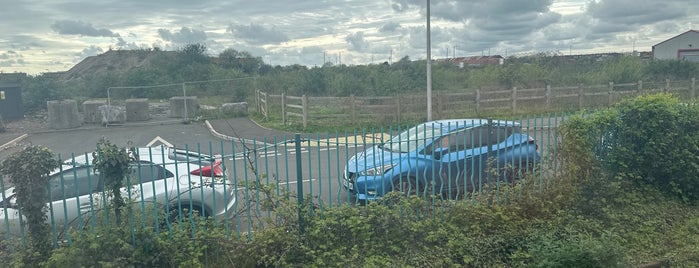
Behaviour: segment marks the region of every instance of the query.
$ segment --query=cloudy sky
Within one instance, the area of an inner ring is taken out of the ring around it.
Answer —
[[[110,49],[121,50],[159,47],[163,50],[176,50],[190,43],[205,44],[210,55],[216,55],[226,48],[247,51],[273,65],[299,64],[319,67],[324,61],[345,64],[363,64],[397,60],[404,56],[423,60],[426,56],[426,0],[196,0],[0,0],[0,19],[0,73],[24,72],[34,74],[67,70],[86,57],[103,53]],[[650,51],[652,45],[691,29],[699,29],[699,1],[691,0],[431,0],[432,54],[435,59],[450,56],[501,55],[506,56],[539,52],[582,53]]]

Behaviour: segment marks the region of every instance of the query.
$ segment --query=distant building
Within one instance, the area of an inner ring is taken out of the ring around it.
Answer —
[[[668,60],[666,59],[685,60],[699,62],[699,31],[695,30],[690,30],[652,46],[652,51],[653,59]]]
[[[465,57],[451,58],[440,60],[438,61],[449,62],[459,66],[461,69],[467,66],[474,67],[480,67],[488,65],[500,65],[504,64],[504,58],[499,55],[495,55],[491,56],[481,56]]]

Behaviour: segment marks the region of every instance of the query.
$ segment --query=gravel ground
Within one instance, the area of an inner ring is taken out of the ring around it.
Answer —
[[[27,115],[22,119],[17,119],[9,121],[4,122],[4,130],[0,124],[0,145],[4,144],[24,134],[37,132],[48,131],[47,117],[45,113],[40,113],[33,115]]]

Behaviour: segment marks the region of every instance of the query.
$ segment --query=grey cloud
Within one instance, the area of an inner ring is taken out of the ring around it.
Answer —
[[[418,6],[416,7],[422,8],[426,5],[424,0],[392,0],[391,6],[394,11],[397,12],[404,12],[408,10],[413,6]]]
[[[149,46],[145,44],[143,44],[139,45],[134,42],[129,42],[124,39],[120,37],[116,39],[118,40],[115,44],[116,48],[123,50],[132,50],[145,49],[149,48]]]
[[[103,49],[97,46],[93,45],[83,49],[81,52],[75,54],[76,57],[81,58],[81,59],[86,57],[93,56],[103,53],[104,51]]]
[[[350,45],[349,50],[352,51],[356,51],[361,52],[366,50],[369,48],[369,44],[364,38],[364,32],[359,31],[353,34],[350,34],[345,37],[345,41]]]
[[[53,23],[51,27],[54,31],[60,34],[67,35],[77,35],[99,37],[112,37],[119,36],[118,34],[114,33],[110,30],[104,28],[100,29],[95,28],[92,24],[80,21],[68,20],[61,20]]]
[[[207,40],[207,34],[203,30],[199,30],[193,29],[186,27],[182,27],[179,31],[175,32],[165,29],[158,29],[158,34],[163,40],[168,41],[179,44],[202,43]]]
[[[379,32],[393,32],[400,28],[402,26],[398,23],[394,22],[389,22],[380,27],[379,30]]]
[[[319,66],[323,64],[323,60],[330,61],[330,55],[325,54],[323,48],[316,46],[309,47],[303,47],[299,54],[299,59],[306,64],[313,66]]]
[[[320,47],[316,46],[311,46],[309,47],[304,47],[302,48],[300,53],[303,54],[314,54],[323,53],[324,51],[324,49]]]
[[[686,16],[686,3],[666,1],[642,0],[602,0],[598,2],[591,1],[587,4],[587,13],[592,17],[611,24],[642,25],[668,20],[672,20],[677,18]]]
[[[280,31],[274,28],[267,28],[261,25],[252,23],[248,25],[230,25],[227,29],[227,31],[233,34],[237,37],[254,44],[269,44],[271,43],[276,44],[289,41],[289,37]]]
[[[10,67],[14,66],[17,62],[14,60],[0,60],[0,67]]]
[[[25,62],[22,55],[12,50],[8,50],[7,52],[1,53],[0,54],[0,67],[11,67],[19,65],[24,65]]]

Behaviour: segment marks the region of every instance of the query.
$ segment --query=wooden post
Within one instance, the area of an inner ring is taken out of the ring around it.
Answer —
[[[613,103],[613,98],[614,82],[609,82],[608,95],[608,106],[611,106]]]
[[[284,127],[285,125],[286,127],[286,96],[284,92],[283,92],[281,96],[282,121]]]
[[[480,89],[477,89],[476,92],[476,96],[475,100],[476,104],[476,113],[479,114],[480,112],[480,100],[481,96]]]
[[[354,94],[351,94],[350,97],[350,116],[351,124],[355,124],[357,123],[356,112],[357,114],[356,103],[356,99]]]
[[[696,79],[694,78],[691,79],[690,94],[690,99],[692,99],[692,100],[696,98]]]
[[[637,91],[638,95],[640,95],[643,89],[643,84],[642,80],[639,80],[638,83]]]
[[[435,102],[436,100],[436,117],[437,119],[441,118],[442,111],[443,109],[442,104],[443,106],[441,99],[440,100],[440,95],[437,90],[433,92],[433,98]]]
[[[302,96],[302,102],[303,120],[303,127],[306,128],[308,123],[308,98],[305,94],[303,95]]]
[[[547,110],[550,109],[551,103],[551,87],[550,85],[546,85],[546,90],[545,94],[546,100],[546,108]]]
[[[401,106],[400,95],[396,95],[395,99],[396,99],[397,114],[396,118],[398,123],[399,122],[400,122],[402,117],[401,110]]]
[[[264,92],[264,111],[265,119],[268,120],[269,114],[269,101],[270,103],[269,94],[266,92]]]
[[[668,79],[666,79],[665,87],[664,92],[668,93],[670,90],[670,80]]]
[[[259,101],[260,93],[259,95],[260,90],[256,89],[255,92],[255,101],[256,109],[258,113],[261,113],[260,100]]]
[[[578,102],[579,107],[577,108],[582,109],[583,109],[584,99],[584,97],[583,84],[579,84],[579,93],[578,91],[579,98]]]
[[[511,108],[512,108],[512,112],[515,113],[517,110],[517,87],[513,87],[512,90],[511,99],[512,103]]]

